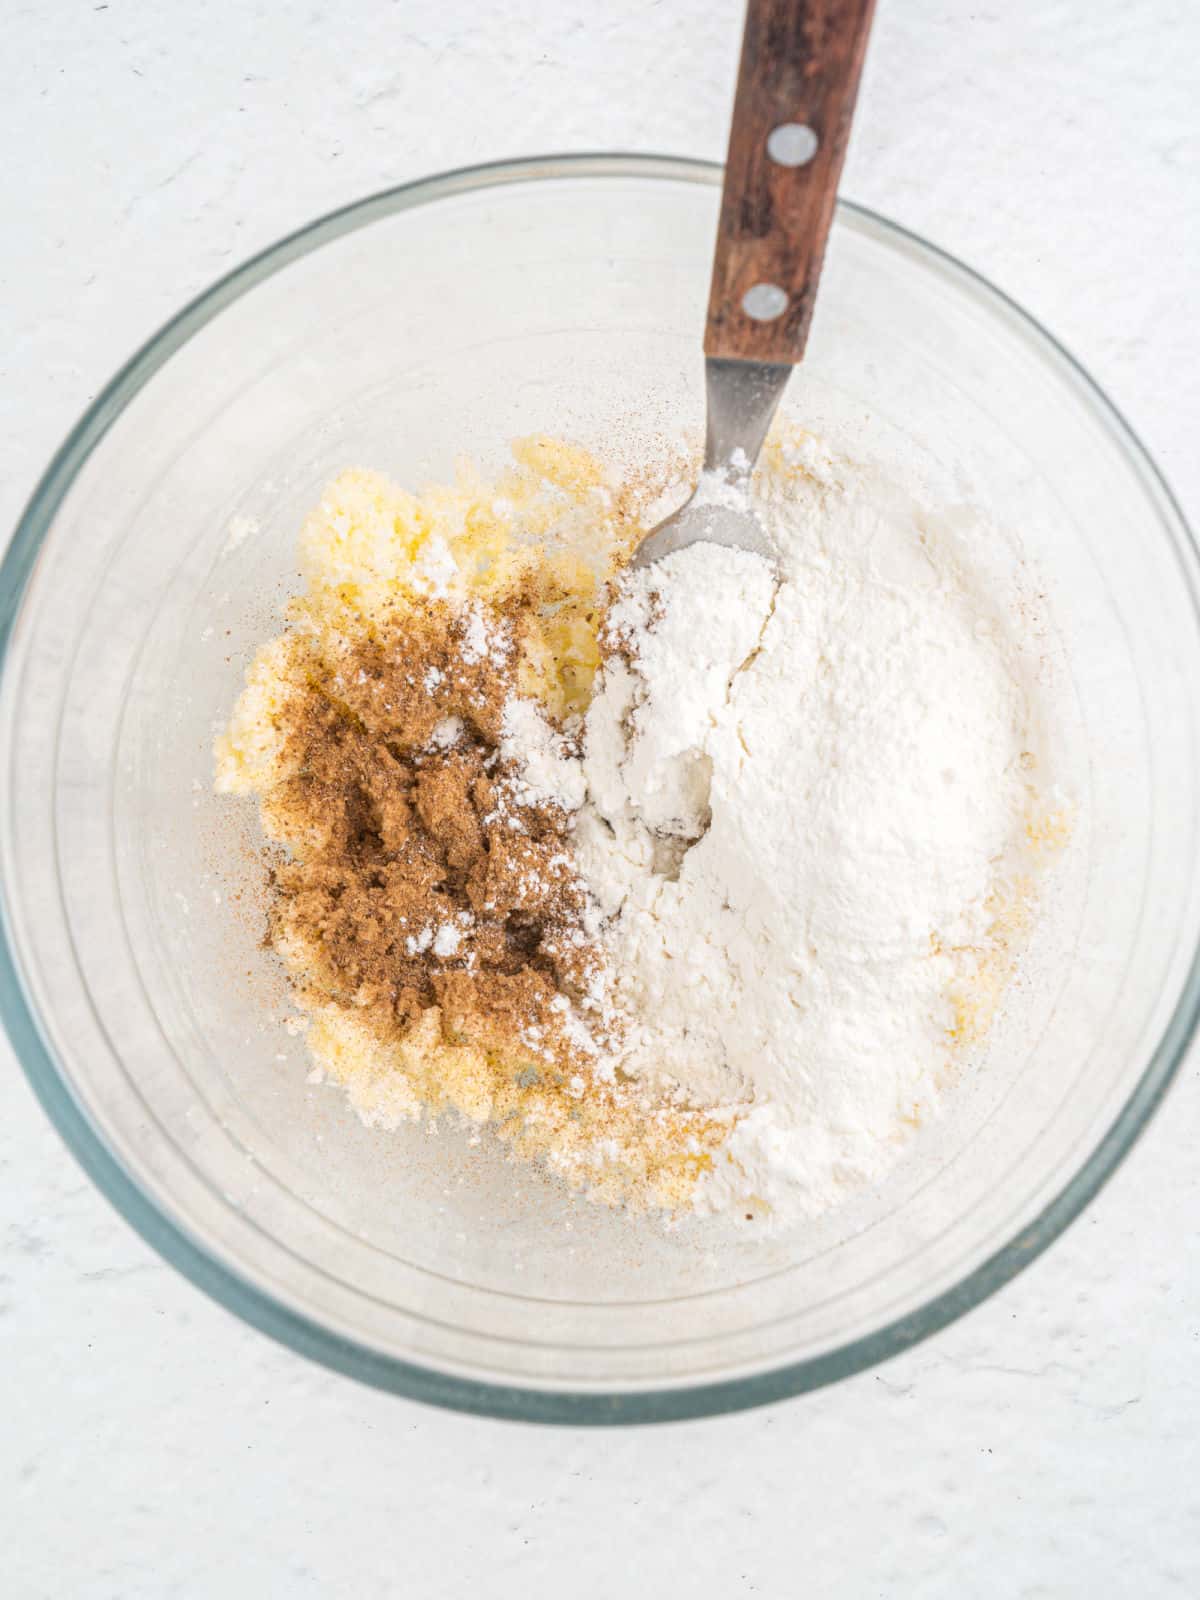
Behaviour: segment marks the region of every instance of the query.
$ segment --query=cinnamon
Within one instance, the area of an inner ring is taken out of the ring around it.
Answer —
[[[269,797],[274,833],[304,846],[272,866],[268,940],[302,968],[306,1003],[353,1007],[357,1018],[388,1034],[411,1027],[430,1006],[440,1006],[446,1038],[496,1051],[535,1053],[573,1071],[575,1050],[565,1037],[556,995],[581,992],[597,954],[582,933],[584,898],[570,861],[569,818],[556,805],[521,801],[498,751],[503,704],[513,687],[522,602],[516,600],[480,645],[481,612],[454,611],[439,601],[410,608],[351,646],[335,667],[317,666],[284,706],[282,768],[292,774]]]

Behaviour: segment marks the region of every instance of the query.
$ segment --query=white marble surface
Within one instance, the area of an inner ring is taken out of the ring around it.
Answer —
[[[266,1342],[175,1276],[112,1213],[61,1148],[0,1042],[0,1505],[0,1591],[7,1600],[382,1594],[595,1597],[616,1593],[852,1597],[1182,1596],[1200,1593],[1200,1252],[1200,1075],[1194,1061],[1117,1179],[1067,1236],[1005,1293],[903,1359],[818,1395],[726,1420],[615,1434],[533,1430],[446,1415],[360,1389]],[[9,526],[49,452],[115,365],[185,298],[241,257],[315,214],[372,188],[463,162],[555,149],[636,148],[719,156],[740,27],[736,0],[368,0],[264,6],[231,0],[185,5],[14,0],[5,10],[0,331],[0,525]],[[1078,353],[1139,429],[1195,520],[1200,519],[1200,147],[1200,9],[1182,0],[883,0],[844,189],[961,255],[1017,297]]]

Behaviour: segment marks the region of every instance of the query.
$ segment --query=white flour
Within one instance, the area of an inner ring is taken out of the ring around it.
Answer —
[[[877,1179],[894,1160],[908,1131],[933,1111],[952,1052],[955,986],[984,980],[997,891],[1010,898],[1027,867],[1024,826],[1037,800],[1030,783],[1031,711],[1014,646],[922,526],[917,508],[897,492],[843,468],[843,482],[811,480],[759,508],[782,553],[782,583],[758,557],[704,545],[627,576],[609,627],[627,651],[610,659],[587,719],[583,768],[588,794],[576,818],[576,861],[598,904],[609,972],[595,1009],[624,1018],[626,1033],[613,1065],[655,1087],[677,1086],[693,1103],[739,1106],[739,1119],[716,1170],[702,1180],[695,1204],[703,1212],[756,1202],[781,1219],[823,1211],[847,1187]],[[530,736],[531,782],[577,801],[561,752],[517,715],[506,727],[510,755]]]

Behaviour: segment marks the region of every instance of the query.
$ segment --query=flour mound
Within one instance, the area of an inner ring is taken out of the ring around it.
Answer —
[[[754,1205],[781,1219],[823,1211],[849,1187],[876,1180],[894,1160],[906,1134],[935,1108],[973,987],[995,986],[1001,947],[995,910],[1025,878],[1029,704],[1013,648],[962,581],[950,556],[933,547],[911,503],[863,481],[811,489],[761,508],[783,557],[782,580],[756,555],[700,544],[627,576],[609,617],[609,653],[586,724],[583,764],[588,796],[575,821],[575,863],[602,913],[608,1010],[624,1019],[616,1069],[656,1090],[736,1111],[734,1130],[694,1195],[701,1212]]]

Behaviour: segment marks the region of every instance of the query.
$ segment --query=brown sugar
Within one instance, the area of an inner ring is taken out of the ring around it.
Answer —
[[[291,774],[269,797],[275,833],[304,846],[272,866],[268,940],[302,968],[307,1002],[354,1007],[358,1019],[383,1031],[410,1025],[430,1006],[440,1006],[448,1034],[493,1050],[528,1050],[532,1040],[563,1067],[574,1066],[554,1001],[564,983],[580,986],[596,956],[581,932],[584,897],[570,862],[569,818],[558,806],[521,800],[498,750],[503,704],[512,687],[512,632],[520,626],[519,606],[489,632],[485,650],[477,643],[483,617],[434,602],[402,611],[385,629],[348,648],[334,671],[317,668],[284,706],[282,768]]]

